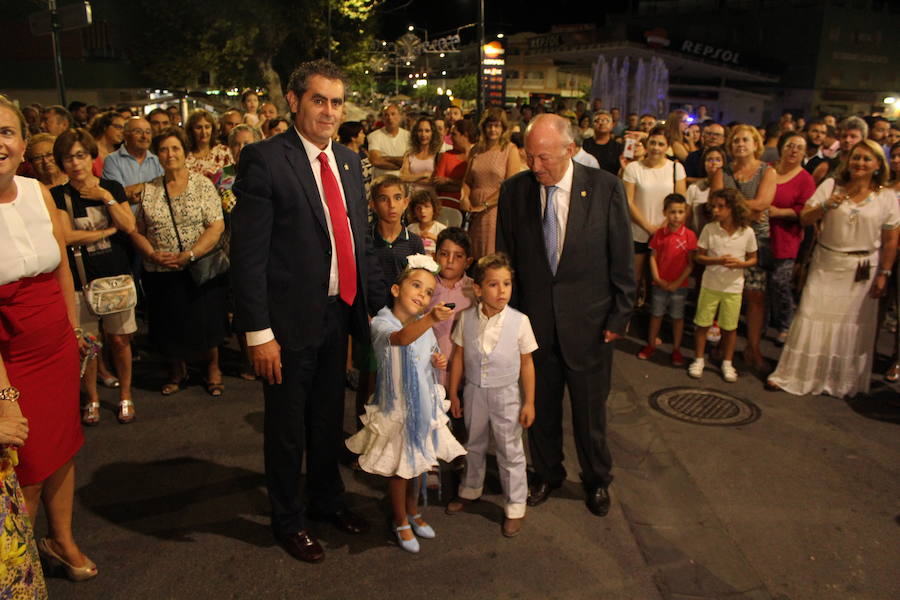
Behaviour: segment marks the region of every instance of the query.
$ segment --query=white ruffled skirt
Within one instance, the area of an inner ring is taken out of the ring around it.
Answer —
[[[873,281],[871,277],[867,281],[854,282],[857,266],[862,258],[829,251],[820,246],[815,249],[805,289],[777,367],[769,379],[785,391],[796,395],[825,394],[837,397],[850,397],[860,392],[869,392],[877,319],[877,301],[869,296]],[[867,258],[873,267],[878,264],[878,253],[874,253]]]
[[[396,476],[406,479],[412,479],[438,465],[438,459],[448,462],[466,452],[453,435],[448,426],[449,421],[446,412],[449,408],[449,401],[443,400],[437,415],[431,422],[430,433],[426,438],[423,452],[408,441],[405,426],[405,399],[395,402],[394,411],[385,414],[376,403],[365,406],[366,413],[359,418],[365,427],[345,441],[347,446],[352,452],[360,455],[358,460],[360,467],[366,472],[387,477]]]

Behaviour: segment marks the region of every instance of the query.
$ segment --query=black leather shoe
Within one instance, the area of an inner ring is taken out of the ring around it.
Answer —
[[[370,528],[368,521],[352,512],[349,509],[343,508],[329,514],[325,514],[309,513],[309,517],[314,520],[328,522],[341,531],[350,534],[360,534],[368,532]]]
[[[608,514],[610,506],[610,497],[607,488],[599,487],[587,493],[586,504],[589,510],[594,514],[601,517],[605,516]]]
[[[546,501],[552,491],[561,487],[561,482],[552,483],[540,482],[529,487],[529,491],[527,499],[527,506],[536,506]]]
[[[308,531],[303,530],[280,540],[281,544],[290,555],[299,560],[311,563],[317,563],[322,561],[325,555],[323,549],[316,539],[312,537]]]

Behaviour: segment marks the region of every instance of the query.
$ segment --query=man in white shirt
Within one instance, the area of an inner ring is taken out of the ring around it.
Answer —
[[[373,176],[376,178],[388,174],[399,176],[404,156],[410,149],[410,132],[400,127],[401,120],[403,116],[396,104],[389,104],[384,109],[382,115],[384,126],[370,133],[367,138],[368,144],[369,158],[374,168]]]
[[[606,400],[611,384],[613,341],[623,334],[631,314],[635,292],[630,221],[623,185],[615,175],[572,162],[575,146],[569,121],[557,115],[541,114],[530,122],[524,138],[528,169],[506,180],[500,188],[496,248],[508,254],[514,271],[513,306],[529,316],[539,348],[533,353],[536,373],[535,411],[538,416],[528,435],[534,474],[527,505],[538,506],[566,479],[562,451],[562,402],[564,388],[568,387],[572,404],[574,438],[589,511],[603,517],[610,507],[611,458],[606,439]]]
[[[231,270],[235,304],[235,329],[246,332],[250,358],[257,374],[264,378],[265,416],[264,451],[267,483],[275,537],[293,557],[310,563],[323,560],[324,550],[310,532],[308,519],[327,521],[346,533],[360,534],[368,530],[368,523],[345,507],[338,459],[343,443],[342,431],[346,356],[348,333],[360,344],[368,344],[367,296],[384,292],[366,287],[370,277],[380,283],[381,276],[367,232],[367,205],[359,155],[342,145],[331,142],[344,108],[344,74],[331,62],[320,60],[301,64],[291,76],[287,99],[294,117],[294,126],[285,133],[243,148],[234,190],[239,200],[232,214]],[[298,489],[305,452],[307,459],[305,499]]]

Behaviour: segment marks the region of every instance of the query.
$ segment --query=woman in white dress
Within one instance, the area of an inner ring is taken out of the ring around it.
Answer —
[[[800,213],[803,226],[819,223],[820,232],[812,260],[806,286],[777,368],[767,382],[767,388],[797,394],[826,394],[838,397],[850,397],[869,390],[876,331],[878,299],[885,293],[889,274],[895,258],[900,230],[900,211],[894,190],[884,187],[888,172],[886,159],[880,145],[865,139],[852,148],[849,160],[842,165],[833,179],[825,179]]]

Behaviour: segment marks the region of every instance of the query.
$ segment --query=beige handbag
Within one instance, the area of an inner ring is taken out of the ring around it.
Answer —
[[[137,290],[132,276],[127,274],[98,278],[88,282],[82,256],[82,246],[72,246],[77,274],[81,284],[83,297],[91,313],[98,317],[126,311],[135,307],[137,303]],[[70,194],[65,193],[66,207],[74,228],[75,222]]]

